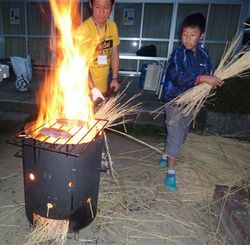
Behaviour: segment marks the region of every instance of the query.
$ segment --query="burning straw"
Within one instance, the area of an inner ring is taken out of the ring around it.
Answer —
[[[222,80],[226,80],[233,77],[239,76],[243,76],[249,74],[250,68],[250,49],[246,47],[240,48],[241,43],[242,35],[237,35],[233,40],[229,46],[227,46],[226,50],[214,74],[214,75]],[[169,102],[163,106],[154,111],[153,113],[158,113],[155,118],[168,106],[177,106],[181,109],[179,114],[171,120],[173,121],[177,120],[182,114],[186,116],[192,112],[192,121],[194,121],[198,113],[204,104],[207,99],[215,94],[215,90],[213,90],[212,86],[206,83],[201,83],[201,84],[192,88],[181,94],[173,100]]]

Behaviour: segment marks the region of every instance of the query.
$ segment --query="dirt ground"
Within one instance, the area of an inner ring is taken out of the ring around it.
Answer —
[[[70,245],[79,244],[125,244],[148,245],[173,244],[198,245],[229,244],[228,238],[222,233],[219,216],[213,209],[213,193],[216,184],[234,185],[250,178],[250,144],[220,137],[212,136],[201,136],[194,134],[190,134],[183,150],[181,158],[177,161],[177,193],[171,193],[166,191],[163,184],[166,170],[159,167],[157,162],[161,154],[146,146],[120,135],[108,133],[109,145],[112,158],[115,178],[108,174],[102,174],[101,178],[98,205],[98,212],[94,221],[87,227],[79,232],[78,236],[68,235],[66,244]],[[14,245],[25,244],[28,235],[31,231],[30,225],[26,217],[24,209],[24,197],[22,173],[22,159],[13,156],[21,148],[5,143],[12,133],[0,134],[0,174],[0,245]],[[145,136],[141,139],[159,150],[163,150],[163,138]]]

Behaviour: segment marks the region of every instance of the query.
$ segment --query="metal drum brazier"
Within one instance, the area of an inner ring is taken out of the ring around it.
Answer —
[[[101,155],[103,146],[103,137],[100,136],[90,143],[81,155],[77,157],[48,150],[51,146],[50,143],[42,143],[47,144],[46,149],[35,146],[42,144],[34,139],[24,139],[23,150],[23,168],[24,182],[25,202],[26,214],[29,221],[33,224],[33,214],[37,214],[43,217],[51,219],[69,219],[69,230],[74,231],[85,227],[90,224],[96,215],[99,186],[100,174]],[[84,147],[84,144],[81,144],[77,147]]]

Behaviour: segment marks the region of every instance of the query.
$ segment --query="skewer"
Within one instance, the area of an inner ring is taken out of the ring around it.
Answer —
[[[91,198],[90,196],[87,200],[88,205],[89,203],[91,214],[93,220],[94,218],[94,216],[91,202]]]

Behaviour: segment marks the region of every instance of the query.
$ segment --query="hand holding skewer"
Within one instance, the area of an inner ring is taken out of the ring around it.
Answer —
[[[113,92],[117,92],[120,87],[121,83],[124,83],[127,79],[127,77],[124,77],[122,81],[114,79],[111,82],[110,87],[104,94],[103,92],[104,99],[100,98],[100,97],[95,100],[94,101],[95,106],[99,105],[102,101],[109,97]]]

